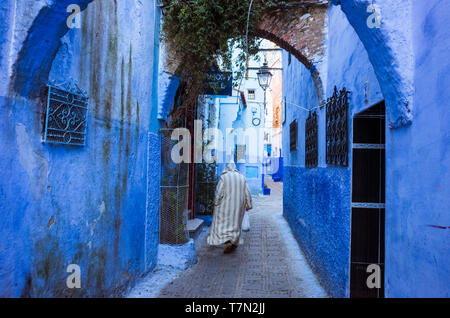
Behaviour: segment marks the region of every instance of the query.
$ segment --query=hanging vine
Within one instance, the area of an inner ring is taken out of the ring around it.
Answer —
[[[281,4],[280,1],[253,0],[250,16],[248,13],[251,0],[162,0],[163,14],[162,36],[173,60],[180,64],[177,75],[189,83],[181,107],[192,107],[196,102],[198,96],[202,94],[207,84],[206,77],[214,71],[231,71],[234,62],[234,83],[244,75],[247,58],[247,51],[250,57],[258,52],[259,40],[255,35],[255,29],[265,9]],[[236,61],[232,61],[232,49],[239,49],[240,53]],[[248,37],[246,37],[247,28],[248,21]]]

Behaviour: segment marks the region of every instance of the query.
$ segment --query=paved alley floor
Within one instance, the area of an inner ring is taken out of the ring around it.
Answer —
[[[253,209],[249,212],[251,229],[247,232],[243,232],[243,243],[231,254],[223,254],[223,249],[218,247],[209,247],[206,243],[207,231],[201,234],[197,243],[197,249],[198,263],[186,271],[182,272],[178,277],[162,289],[158,297],[268,297],[328,297],[310,269],[287,223],[282,215],[282,183],[268,182],[272,192],[270,196],[253,196]]]

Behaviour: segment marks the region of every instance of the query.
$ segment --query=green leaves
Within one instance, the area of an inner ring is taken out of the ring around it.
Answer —
[[[194,87],[203,85],[205,75],[213,69],[219,69],[219,60],[222,67],[221,71],[230,71],[232,67],[231,52],[233,45],[247,52],[247,45],[245,35],[247,23],[247,16],[250,0],[163,0],[164,9],[163,24],[163,37],[169,43],[169,47],[177,60],[182,62],[179,71],[181,76],[190,79]],[[259,41],[253,36],[256,25],[260,19],[263,10],[272,5],[274,1],[254,0],[250,17],[248,47],[250,56],[257,52]],[[243,72],[247,57],[242,53],[237,62],[238,74]]]

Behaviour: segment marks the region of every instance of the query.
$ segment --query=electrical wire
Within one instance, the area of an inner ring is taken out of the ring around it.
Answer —
[[[251,0],[250,3],[248,11],[246,27],[246,36],[245,34],[246,40],[245,42],[246,46],[246,51],[247,61],[249,57],[248,40],[248,33],[250,16],[253,2],[253,0]],[[238,88],[238,90],[240,90],[243,79],[243,77],[241,77],[240,82]],[[248,66],[246,62],[245,71],[246,73],[248,70]],[[239,99],[239,94],[237,97],[237,104]]]
[[[322,104],[320,105],[309,109],[302,106],[298,105],[297,104],[286,101],[282,101],[283,103],[288,104],[289,104],[296,107],[308,112],[312,111],[316,109],[319,109],[325,106],[325,105]]]

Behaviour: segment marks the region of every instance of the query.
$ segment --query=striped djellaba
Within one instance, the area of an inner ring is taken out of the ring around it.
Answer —
[[[241,226],[245,211],[252,209],[252,199],[245,177],[239,173],[233,161],[223,171],[216,189],[213,218],[210,234],[207,239],[208,245],[220,245],[228,241],[236,245],[242,244],[241,233]]]

